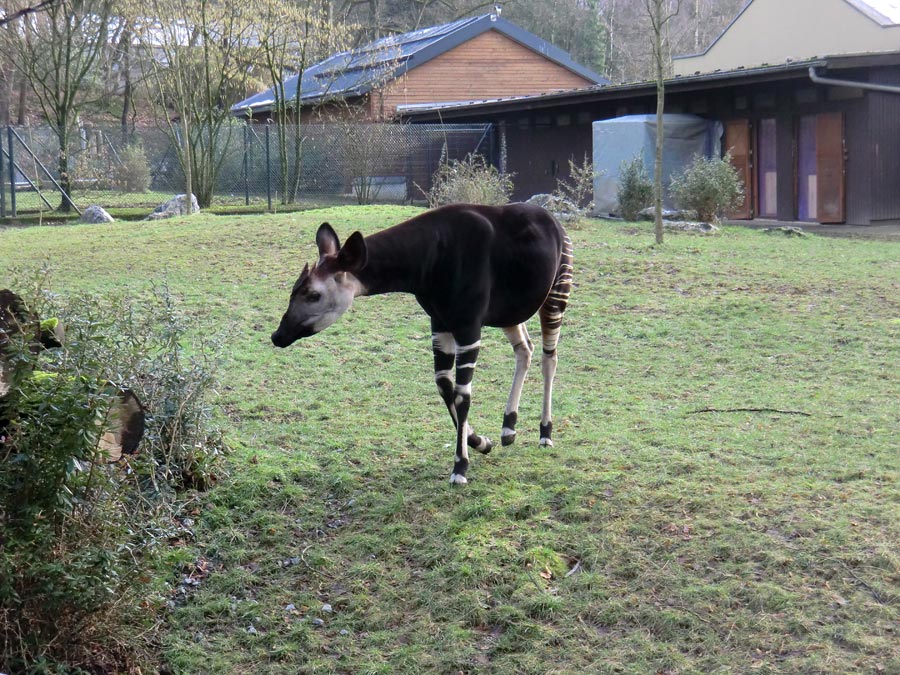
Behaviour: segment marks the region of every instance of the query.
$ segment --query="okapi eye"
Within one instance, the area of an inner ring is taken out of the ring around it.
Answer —
[[[321,294],[317,292],[309,292],[306,296],[307,302],[313,303],[314,302],[318,302],[321,298]]]

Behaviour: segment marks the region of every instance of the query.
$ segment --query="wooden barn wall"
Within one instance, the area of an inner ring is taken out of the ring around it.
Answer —
[[[536,118],[520,117],[505,122],[507,142],[507,171],[515,174],[513,178],[514,187],[513,200],[525,200],[535,194],[553,192],[557,186],[557,180],[569,177],[569,159],[580,163],[586,152],[590,159],[592,144],[590,123],[555,126],[553,121],[547,121],[547,116],[539,114]]]
[[[389,116],[395,112],[397,105],[441,101],[473,100],[557,91],[589,86],[591,82],[493,30],[482,34],[411,70],[404,76],[388,84],[382,92],[372,98],[374,115]]]
[[[889,220],[900,219],[900,95],[884,93],[870,92],[868,95],[869,131],[871,135],[872,151],[871,162],[872,220]],[[883,69],[873,75],[872,81],[881,84],[900,86],[900,68]]]
[[[862,98],[848,103],[844,110],[845,115],[844,122],[845,144],[846,223],[864,225],[871,223],[873,211],[876,206],[873,200],[872,179],[872,142],[868,121],[869,93]]]

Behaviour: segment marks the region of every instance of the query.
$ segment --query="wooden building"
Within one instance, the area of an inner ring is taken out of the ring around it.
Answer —
[[[285,82],[285,97],[289,102],[295,99],[299,83],[303,115],[353,116],[368,120],[391,119],[399,106],[451,101],[459,102],[569,90],[607,82],[605,78],[574,62],[567,53],[494,14],[487,14],[385,38],[351,51],[335,54]],[[231,111],[237,116],[263,120],[271,116],[275,103],[273,90],[269,89],[233,105]]]
[[[730,148],[747,186],[747,200],[735,218],[860,224],[900,220],[900,52],[854,56],[849,55],[672,78],[666,82],[666,112],[690,113],[721,122],[725,128],[724,148]],[[524,199],[536,193],[553,191],[558,178],[566,176],[569,158],[579,161],[592,150],[592,122],[630,114],[650,114],[656,109],[655,82],[599,86],[592,89],[461,106],[440,106],[401,110],[408,121],[494,122],[508,149],[506,170],[515,174],[515,198]]]
[[[714,71],[806,60],[826,54],[851,54],[892,52],[900,48],[900,3],[894,0],[760,0],[748,0],[737,16],[707,48],[700,53],[678,56],[673,59],[674,74],[681,76]]]

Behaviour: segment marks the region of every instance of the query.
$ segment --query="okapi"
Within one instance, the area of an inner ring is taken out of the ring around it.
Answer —
[[[512,346],[516,359],[513,381],[503,418],[501,440],[504,446],[514,443],[519,400],[534,349],[524,322],[539,312],[542,341],[543,406],[540,424],[540,446],[552,446],[552,386],[557,364],[557,346],[562,318],[572,285],[573,243],[557,220],[543,208],[526,204],[495,206],[456,204],[437,208],[367,237],[355,231],[341,247],[337,234],[328,223],[321,224],[316,235],[319,258],[311,269],[307,263],[293,287],[288,308],[271,338],[274,345],[281,348],[326,329],[348,309],[355,297],[393,292],[412,293],[431,320],[435,382],[456,427],[455,461],[449,482],[464,485],[469,462],[467,445],[486,455],[494,447],[491,440],[474,432],[468,423],[473,379],[483,326],[501,327]]]

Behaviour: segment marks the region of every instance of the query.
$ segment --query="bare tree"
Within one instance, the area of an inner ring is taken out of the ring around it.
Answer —
[[[644,0],[644,5],[650,20],[652,32],[657,98],[656,121],[656,134],[654,182],[655,238],[657,244],[663,244],[662,199],[663,195],[662,176],[664,133],[665,82],[667,64],[671,56],[668,50],[668,41],[666,33],[669,22],[679,13],[681,6],[681,0],[674,0],[674,8],[672,0]]]
[[[61,0],[45,0],[33,5],[29,5],[14,11],[7,15],[0,17],[0,27],[14,22],[28,15],[48,9],[52,6],[61,2]]]
[[[34,11],[36,6],[18,13],[19,17],[6,29],[16,31],[19,39],[2,43],[4,48],[10,47],[6,57],[24,77],[33,92],[45,118],[50,124],[58,140],[58,169],[60,185],[64,191],[59,209],[68,213],[74,206],[70,198],[72,187],[69,152],[76,119],[81,108],[97,92],[92,86],[92,76],[98,56],[105,46],[112,0],[55,0],[40,6],[41,12]]]
[[[251,70],[247,65],[255,61],[256,39],[252,13],[238,0],[150,0],[148,9],[154,17],[153,21],[139,27],[136,34],[145,53],[141,63],[157,118],[172,140],[185,176],[186,202],[194,193],[202,207],[210,204],[231,131],[236,131],[229,104],[245,95]]]
[[[346,47],[351,39],[349,26],[333,23],[331,8],[317,0],[304,3],[281,0],[259,0],[256,4],[259,48],[259,54],[267,80],[272,86],[274,101],[272,113],[278,139],[282,203],[293,203],[299,193],[302,156],[301,128],[302,116],[303,77],[308,67],[334,52]],[[287,96],[286,79],[296,76],[297,84],[292,96]]]

